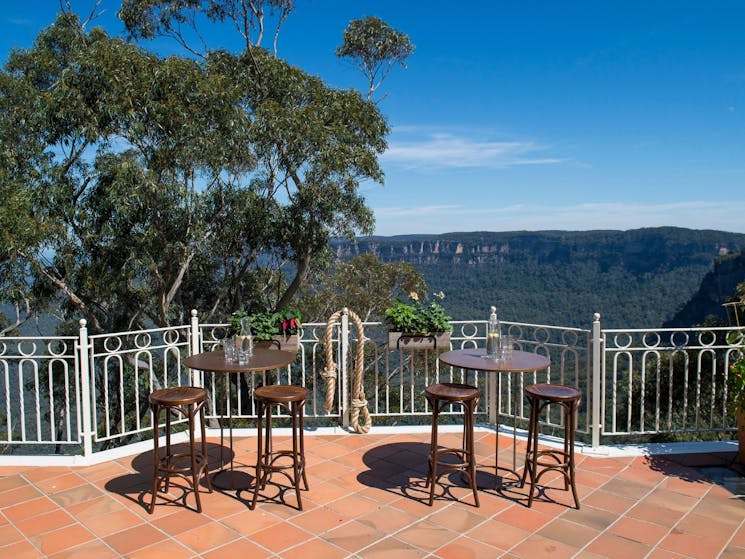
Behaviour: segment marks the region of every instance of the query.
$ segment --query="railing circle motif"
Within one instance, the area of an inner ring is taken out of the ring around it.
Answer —
[[[534,340],[540,344],[545,344],[549,342],[550,338],[550,332],[545,328],[536,328],[533,334]]]
[[[687,332],[682,332],[678,331],[671,333],[670,342],[672,346],[677,348],[680,347],[684,347],[688,345],[689,340],[689,336]],[[677,341],[680,337],[682,341]]]
[[[303,340],[308,339],[312,341],[317,343],[322,338],[324,334],[319,334],[319,328],[323,332],[323,328],[316,326],[312,326],[310,329],[310,338],[303,338]],[[303,332],[303,336],[305,336],[306,329],[304,327]]]
[[[57,340],[58,346],[59,349],[55,351],[55,346],[52,344],[56,343],[51,341],[47,343],[47,350],[51,356],[56,357],[63,357],[66,355],[68,346],[66,342],[62,340]]]
[[[627,333],[618,333],[614,335],[613,340],[614,343],[617,348],[628,348],[632,345],[633,339],[632,334],[625,332]],[[625,336],[625,340],[622,344],[622,336]]]
[[[134,343],[136,348],[141,349],[151,347],[152,343],[151,337],[149,333],[141,333],[136,335],[134,339]]]
[[[562,343],[567,346],[574,347],[578,346],[579,338],[578,333],[574,331],[563,331],[561,335]]]
[[[105,339],[103,344],[106,352],[111,353],[118,352],[123,346],[123,342],[120,336],[113,336]]]
[[[710,330],[705,331],[698,333],[698,340],[701,345],[707,347],[711,347],[716,343],[717,339],[716,334]]]
[[[178,330],[168,330],[164,332],[163,337],[165,344],[170,345],[175,345],[180,341],[181,335]]]
[[[642,337],[642,342],[645,347],[650,348],[654,348],[659,346],[661,342],[661,338],[658,332],[646,332]]]
[[[17,348],[20,355],[27,357],[35,355],[37,350],[36,342],[28,340],[23,340],[18,343]],[[28,344],[30,346],[29,350],[24,350],[24,344]]]
[[[0,355],[5,355],[7,351],[8,350],[7,345],[5,342],[0,342]]]
[[[475,338],[478,333],[478,325],[471,323],[466,324],[461,324],[460,329],[461,335],[466,338]],[[466,327],[470,327],[470,333],[466,331]]]
[[[211,341],[219,341],[227,337],[228,326],[218,326],[210,328],[209,332],[209,336]]]
[[[508,326],[506,334],[512,336],[516,339],[519,340],[523,339],[523,329],[521,326],[512,324]]]

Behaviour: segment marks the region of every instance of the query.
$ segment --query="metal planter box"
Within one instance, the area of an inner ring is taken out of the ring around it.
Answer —
[[[399,350],[403,349],[416,350],[449,350],[450,346],[451,332],[431,332],[424,334],[422,333],[412,334],[400,332],[388,332],[388,346],[389,350]]]

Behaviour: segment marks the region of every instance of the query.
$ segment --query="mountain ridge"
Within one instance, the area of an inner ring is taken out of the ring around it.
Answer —
[[[401,261],[410,263],[423,275],[431,290],[446,292],[446,310],[456,319],[475,319],[486,315],[491,304],[496,304],[504,320],[581,327],[588,327],[595,312],[600,312],[605,327],[659,327],[670,322],[698,291],[705,276],[714,269],[717,259],[745,250],[745,234],[713,230],[697,230],[674,227],[659,227],[626,230],[473,232],[360,237],[351,242],[336,239],[333,245],[335,257],[341,261],[363,253],[374,253],[384,262]],[[745,276],[745,269],[731,272]]]

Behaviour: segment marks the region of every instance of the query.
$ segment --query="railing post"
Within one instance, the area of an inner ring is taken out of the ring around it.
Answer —
[[[93,422],[93,416],[91,392],[90,387],[90,364],[92,361],[92,347],[89,342],[87,328],[87,321],[81,318],[80,323],[78,346],[79,372],[80,376],[81,397],[81,413],[82,429],[81,434],[83,445],[83,454],[85,458],[91,457],[93,452],[92,443],[94,433],[92,429]]]
[[[594,316],[592,332],[592,395],[590,425],[591,425],[592,448],[597,449],[600,445],[600,438],[602,427],[601,408],[602,388],[601,384],[602,380],[601,369],[602,342],[600,322],[600,314],[595,312]]]
[[[348,354],[350,342],[349,337],[349,323],[348,310],[345,306],[342,311],[340,336],[341,354],[340,363],[341,391],[342,424],[345,429],[349,429],[350,419],[349,382],[348,375]]]
[[[191,310],[190,333],[190,355],[194,355],[201,352],[201,340],[198,316],[198,312],[195,308]],[[200,372],[196,369],[192,371],[192,384],[195,386],[201,386]]]

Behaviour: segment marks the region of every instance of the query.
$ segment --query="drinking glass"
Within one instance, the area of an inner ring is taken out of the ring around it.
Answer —
[[[511,360],[513,351],[513,348],[516,341],[515,337],[508,335],[501,335],[500,357],[502,360],[507,361]]]
[[[222,344],[223,348],[225,361],[230,363],[236,361],[236,347],[234,338],[230,337],[222,339]]]

